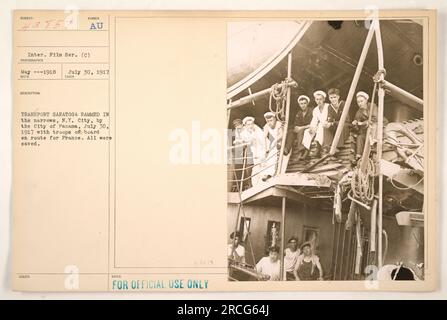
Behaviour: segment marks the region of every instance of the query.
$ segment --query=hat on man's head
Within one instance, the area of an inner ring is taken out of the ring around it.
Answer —
[[[232,124],[234,125],[232,126],[242,125],[242,120],[238,118],[238,119],[233,120]]]
[[[299,240],[295,237],[291,237],[288,241],[288,243],[292,243],[293,242],[297,243],[298,241]]]
[[[313,94],[315,99],[317,95],[320,95],[324,97],[325,99],[327,95],[324,91],[320,90],[315,91]]]
[[[363,97],[367,100],[369,99],[369,95],[365,92],[363,91],[359,91],[358,93],[357,91],[356,97],[362,96]]]
[[[269,119],[275,117],[275,114],[272,112],[267,112],[264,114],[264,118],[267,119]]]
[[[274,252],[279,253],[280,249],[278,246],[270,246],[268,250],[270,252]]]
[[[253,121],[253,123],[255,119],[253,118],[255,117],[248,116],[246,117],[242,120],[243,125],[244,123],[244,126],[247,122],[248,121]]]
[[[311,243],[307,241],[303,243],[302,243],[300,247],[301,252],[304,248],[305,247],[311,247]]]
[[[297,100],[299,102],[301,100],[306,100],[308,104],[310,102],[310,98],[308,96],[304,95],[300,95]]]
[[[241,239],[241,235],[240,232],[236,231],[237,232],[232,232],[230,235],[230,239],[234,239],[235,237],[239,237],[237,238]]]

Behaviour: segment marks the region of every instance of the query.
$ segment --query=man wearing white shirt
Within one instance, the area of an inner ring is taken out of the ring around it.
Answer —
[[[264,132],[259,126],[254,123],[255,119],[250,116],[246,116],[243,120],[244,129],[241,134],[241,138],[243,139],[243,142],[248,144],[253,158],[253,164],[251,177],[252,185],[258,184],[261,180],[261,172],[265,158],[265,149],[266,151],[265,142],[265,137]]]
[[[329,103],[325,103],[326,95],[325,91],[319,90],[314,92],[314,98],[317,105],[313,110],[312,116],[312,120],[309,128],[305,130],[303,140],[303,144],[305,148],[310,149],[311,143],[314,138],[317,143],[318,153],[320,153],[324,140],[324,134],[325,128],[329,128],[329,124],[327,121]],[[328,152],[328,150],[324,150],[324,152]]]
[[[262,276],[264,280],[273,281],[280,281],[280,269],[279,250],[279,246],[273,246],[269,248],[269,256],[263,257],[256,265],[256,269],[258,273]]]
[[[294,281],[295,279],[294,273],[296,262],[297,264],[298,256],[300,255],[300,251],[298,248],[298,242],[297,238],[293,237],[289,239],[288,244],[288,248],[285,249],[284,254],[284,280],[290,281]]]
[[[230,236],[231,241],[228,245],[227,253],[228,257],[228,259],[234,260],[236,262],[245,263],[245,248],[240,244],[240,240],[241,238],[239,233],[234,233],[233,231]]]

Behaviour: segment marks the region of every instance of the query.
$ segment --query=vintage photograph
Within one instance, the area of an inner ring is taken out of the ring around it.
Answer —
[[[424,281],[424,199],[423,26],[421,21],[410,19],[373,19],[334,21],[309,20],[293,21],[229,21],[227,28],[227,123],[228,127],[227,164],[227,231],[228,281],[322,281],[335,280]]]

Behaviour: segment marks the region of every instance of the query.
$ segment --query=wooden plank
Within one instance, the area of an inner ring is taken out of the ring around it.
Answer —
[[[276,177],[276,185],[304,186],[328,187],[332,184],[330,179],[324,175],[307,173],[286,173]]]
[[[331,171],[334,169],[336,169],[341,167],[343,166],[339,163],[331,163],[333,164],[329,164],[323,165],[319,167],[313,169],[308,172],[311,173],[317,173],[327,171]]]
[[[285,198],[294,201],[307,204],[312,206],[315,204],[312,199],[311,199],[304,194],[296,190],[292,187],[284,186],[270,186],[269,188],[258,193],[248,198],[243,199],[244,203],[252,203],[255,201],[263,199],[268,197],[272,197]]]
[[[275,185],[276,183],[276,178],[278,177],[273,177],[265,182],[261,182],[242,192],[241,197],[243,201]]]
[[[270,179],[264,182],[261,182],[253,187],[243,191],[241,194],[242,201],[246,202],[246,201],[250,199],[250,202],[257,199],[272,195],[267,192],[265,193],[263,192],[274,186],[294,186],[317,187],[331,187],[331,181],[326,175],[313,174],[291,173],[285,173],[278,176],[270,178]],[[237,195],[228,195],[228,202],[233,203],[239,203],[239,197],[237,193],[234,193]]]
[[[248,203],[268,197],[273,196],[274,194],[274,186],[273,188],[272,186],[267,189],[260,192],[250,197],[243,199],[244,203]]]
[[[310,199],[308,197],[292,188],[283,186],[279,186],[274,188],[274,192],[273,195],[278,197],[282,197],[294,201],[307,204],[313,206],[315,203]]]

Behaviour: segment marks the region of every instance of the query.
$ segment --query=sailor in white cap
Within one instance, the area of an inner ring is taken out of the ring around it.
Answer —
[[[262,174],[262,180],[265,181],[270,178],[275,174],[277,160],[278,158],[278,150],[281,149],[282,127],[282,122],[277,120],[275,113],[271,112],[265,112],[264,116],[266,123],[264,127],[264,131],[266,150],[266,160],[264,164],[264,170]]]
[[[362,91],[358,91],[360,92],[357,92],[356,96],[357,98],[362,97],[367,101],[369,100],[369,96],[366,92]]]
[[[318,144],[318,154],[324,141],[324,130],[327,125],[327,119],[329,103],[325,103],[326,94],[323,90],[318,90],[313,93],[315,101],[317,105],[313,110],[312,115],[312,120],[309,128],[305,130],[303,140],[303,146],[309,150],[311,143],[314,138]]]
[[[300,102],[300,101],[304,100],[307,101],[307,105],[310,101],[310,98],[308,96],[304,95],[300,95],[297,100],[299,104]]]
[[[370,102],[368,102],[369,96],[366,92],[362,91],[358,91],[356,95],[357,100],[357,104],[359,108],[354,117],[354,121],[352,123],[353,134],[355,139],[355,144],[352,148],[355,153],[355,163],[362,157],[365,144],[366,136],[367,132],[367,128],[371,125],[371,137],[375,137],[376,133],[378,108],[373,102],[372,108]],[[371,119],[370,118],[370,112],[372,112]]]
[[[275,113],[268,111],[270,112],[266,112],[264,115],[264,117],[266,120],[270,119],[275,118]]]
[[[325,92],[321,90],[318,90],[314,92],[313,95],[316,100],[317,96],[322,96],[323,98],[324,99],[325,99],[327,95],[326,94]]]
[[[246,123],[252,122],[250,123],[254,123],[255,118],[254,120],[254,118],[250,116],[245,116],[247,117],[243,118],[242,123],[244,126],[248,124]]]
[[[244,127],[244,131],[240,134],[244,142],[249,144],[249,146],[253,159],[253,165],[251,175],[252,186],[253,185],[257,184],[261,179],[259,172],[262,168],[263,163],[265,159],[265,152],[266,148],[265,143],[265,136],[263,130],[259,126],[255,124],[255,120],[252,116],[248,116],[242,119]]]

